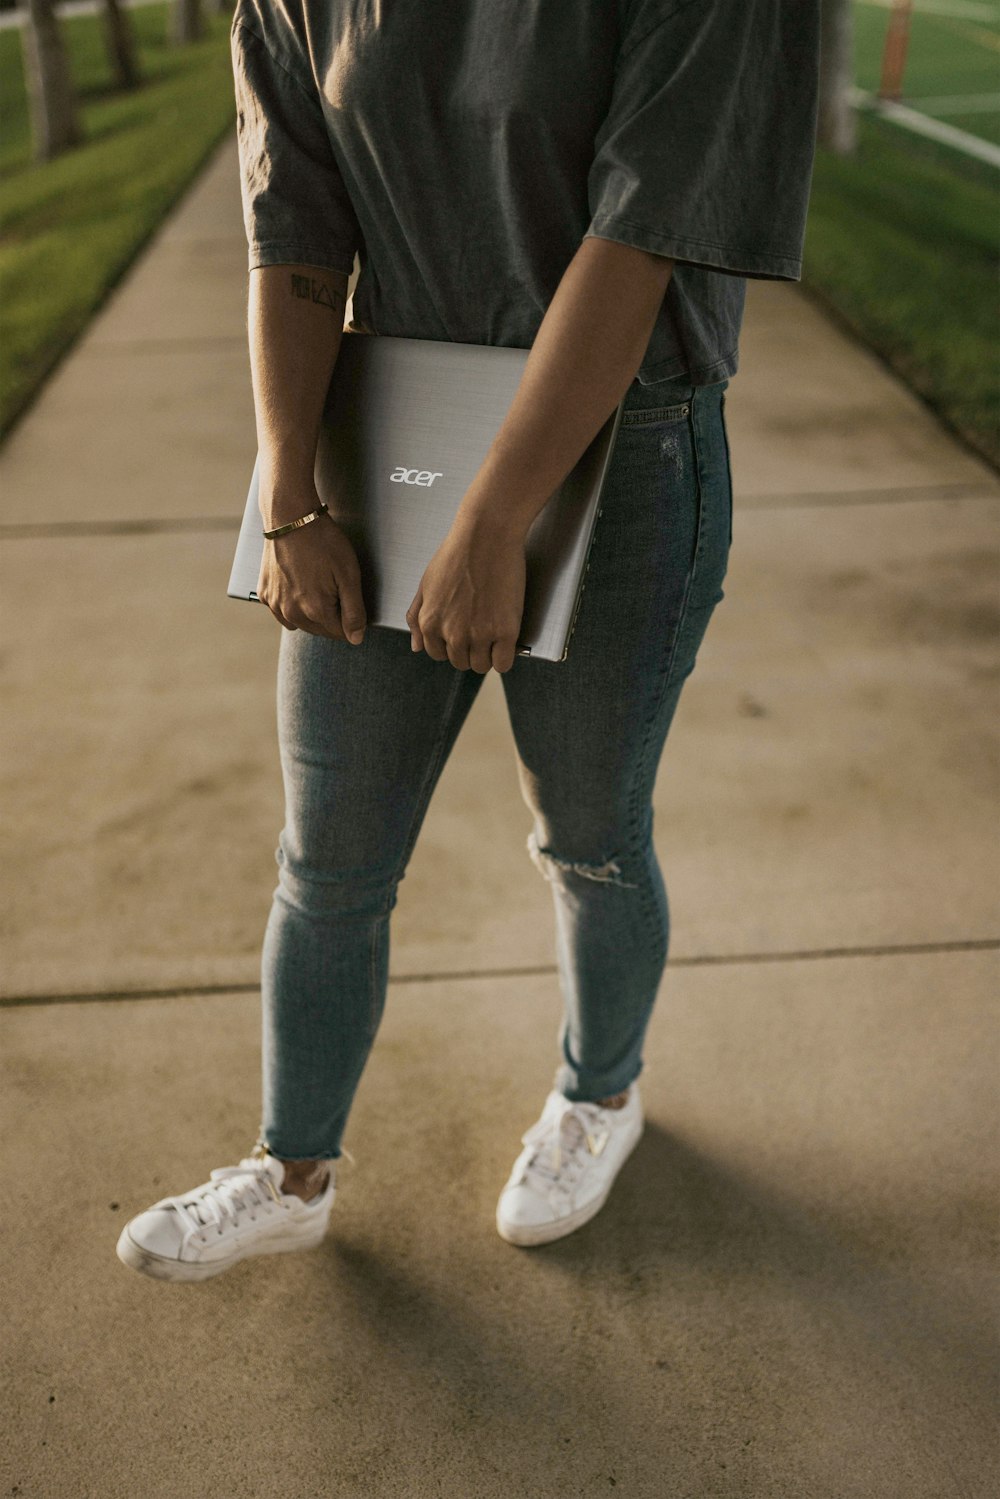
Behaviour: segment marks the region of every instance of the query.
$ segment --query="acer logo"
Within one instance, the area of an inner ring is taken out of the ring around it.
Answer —
[[[444,476],[441,472],[421,471],[398,466],[390,476],[392,481],[429,487],[436,478]]]

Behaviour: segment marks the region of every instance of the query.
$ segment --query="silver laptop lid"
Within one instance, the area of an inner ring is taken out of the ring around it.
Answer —
[[[316,489],[357,550],[368,623],[409,631],[405,618],[427,564],[449,531],[461,501],[475,477],[515,396],[530,350],[360,334],[344,331],[321,425],[315,465]],[[619,403],[570,475],[538,515],[527,536],[525,609],[517,645],[518,653],[555,661],[565,659],[582,591],[587,560],[623,403]],[[264,545],[258,499],[259,460],[255,465],[228,590],[229,597],[255,599]]]

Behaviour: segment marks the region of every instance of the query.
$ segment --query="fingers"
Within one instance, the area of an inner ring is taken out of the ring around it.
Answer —
[[[447,661],[458,670],[475,670],[482,676],[492,669],[502,672],[509,670],[513,664],[516,653],[516,632],[496,638],[493,634],[477,636],[468,634],[454,639],[446,638],[439,620],[429,613],[421,620],[422,604],[422,587],[406,612],[405,618],[411,632],[411,648],[415,653],[423,648],[434,661]]]
[[[469,667],[484,676],[491,668],[491,663],[492,641],[471,642],[468,654]]]
[[[263,600],[274,616],[283,627],[289,630],[294,630],[300,627],[289,621],[277,606],[276,604],[270,604]]]
[[[292,604],[286,603],[283,611],[276,602],[268,605],[273,615],[282,626],[290,631],[297,630],[314,635],[343,640],[345,636],[336,619],[331,620],[329,616],[317,618],[314,614],[309,614],[299,601]]]
[[[310,614],[303,606],[298,612],[292,615],[293,625],[307,633],[352,644],[360,644],[363,634],[358,637],[357,641],[350,639],[342,624],[342,617],[336,608],[320,610],[314,609]]]
[[[339,625],[351,643],[360,644],[367,624],[367,616],[362,593],[360,567],[353,547],[348,547],[342,558],[338,558],[334,578],[334,585],[339,603]]]
[[[303,597],[291,617],[307,632],[332,639],[347,640],[343,626],[341,601],[334,581],[331,587],[323,593]]]
[[[469,664],[468,659],[468,649],[448,644],[438,629],[428,624],[419,627],[424,649],[431,658],[437,661],[448,661],[459,669],[467,669]]]
[[[411,651],[416,652],[425,649],[425,640],[419,624],[419,615],[422,603],[422,587],[421,585],[404,618],[411,629]]]
[[[421,634],[424,648],[432,659],[439,661],[447,661],[458,670],[474,670],[483,676],[492,669],[502,673],[512,667],[516,653],[516,641],[508,637],[501,640],[485,639],[446,640],[442,634],[425,625],[422,631],[410,620],[411,631]]]
[[[516,654],[516,642],[508,639],[501,642],[494,642],[491,654],[493,669],[502,674],[510,669],[514,662]]]
[[[272,540],[265,552],[257,589],[258,596],[284,628],[360,645],[368,620],[363,598],[360,567],[353,547],[331,520],[318,553],[301,550],[301,538],[296,544],[296,534]]]
[[[306,633],[356,644],[362,643],[367,622],[366,612],[359,594],[352,606],[343,599],[334,583],[328,593],[318,595],[292,595],[291,599],[284,597],[281,603],[264,600],[279,623],[289,630],[300,629]]]
[[[513,663],[516,653],[516,642],[508,637],[501,640],[481,641],[470,646],[468,653],[468,665],[474,670],[484,675],[492,668],[501,673],[509,670]],[[450,659],[456,664],[455,657],[450,655]]]

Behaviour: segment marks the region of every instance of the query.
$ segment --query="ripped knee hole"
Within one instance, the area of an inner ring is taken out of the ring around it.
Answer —
[[[528,852],[533,862],[547,880],[553,882],[557,878],[555,871],[560,870],[602,883],[614,884],[627,888],[636,888],[635,883],[622,880],[620,865],[612,857],[602,864],[565,860],[539,846],[534,829],[527,838]]]

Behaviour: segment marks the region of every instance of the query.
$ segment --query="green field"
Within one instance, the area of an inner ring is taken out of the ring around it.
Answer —
[[[166,42],[167,5],[153,4],[129,9],[148,82],[132,96],[111,93],[96,16],[63,19],[87,135],[86,143],[48,164],[31,163],[18,31],[0,31],[0,438],[9,429],[236,119],[226,13],[208,17],[205,41],[176,49]],[[848,159],[818,148],[804,258],[803,286],[882,357],[971,445],[1000,467],[1000,171],[862,110],[858,115],[858,150]],[[990,142],[997,142],[1000,115],[987,96],[1000,96],[1000,7],[982,0],[917,0],[901,101],[919,109],[926,98],[933,116]],[[864,89],[877,89],[888,9],[869,0],[854,5],[856,82]]]
[[[849,160],[821,150],[817,154],[804,257],[803,285],[892,366],[960,435],[995,464],[1000,464],[1000,308],[997,279],[1000,244],[996,171],[901,130],[876,116],[860,115],[857,150]]]
[[[932,9],[933,0],[916,0],[908,44],[901,102],[922,110],[922,101],[930,100],[932,116],[993,144],[1000,143],[1000,109],[970,109],[964,102],[953,108],[937,108],[933,102],[939,99],[974,100],[990,94],[1000,96],[1000,5],[986,0],[939,0],[943,10]],[[872,0],[855,0],[853,11],[855,38],[855,82],[862,88],[876,92],[880,80],[882,56],[889,13],[887,7]]]
[[[1000,173],[997,168],[864,111],[858,111],[858,149],[848,159],[818,148],[805,247],[803,284],[925,398],[947,424],[996,465],[1000,465]],[[912,23],[901,102],[918,109],[922,99],[957,101],[950,111],[934,107],[934,117],[986,140],[995,141],[1000,112],[963,113],[960,100],[1000,94],[1000,33],[997,6],[956,6],[961,16],[920,11],[919,4]],[[879,83],[888,9],[860,0],[855,5],[855,78],[859,87],[875,92]],[[991,24],[970,20],[966,10],[981,11]]]

